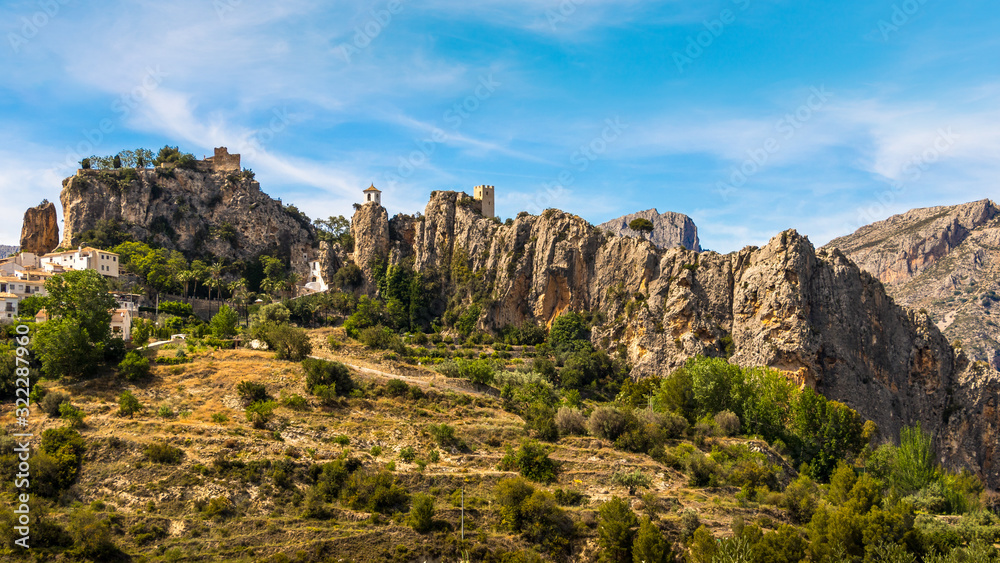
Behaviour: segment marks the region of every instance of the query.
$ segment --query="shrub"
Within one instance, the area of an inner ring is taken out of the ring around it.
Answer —
[[[406,462],[411,462],[415,459],[416,455],[413,446],[406,446],[400,450],[399,455],[400,459]]]
[[[179,463],[183,454],[182,450],[163,442],[155,442],[148,445],[144,452],[145,457],[151,461],[156,463],[175,464]]]
[[[671,548],[660,531],[647,516],[642,519],[632,547],[633,561],[644,563],[667,563],[673,560]]]
[[[252,404],[258,402],[265,401],[270,398],[265,385],[249,381],[244,380],[237,385],[237,392],[244,404]]]
[[[70,395],[67,393],[59,391],[50,392],[45,395],[40,404],[41,410],[51,417],[55,418],[60,416],[60,408],[63,403],[68,403],[70,399]]]
[[[409,394],[410,386],[403,381],[398,379],[391,379],[386,385],[386,391],[388,395],[396,397],[403,397]]]
[[[305,331],[283,323],[272,328],[267,333],[267,341],[270,348],[275,350],[277,360],[302,361],[312,352],[312,346]]]
[[[306,373],[306,387],[311,393],[316,394],[316,386],[328,386],[333,388],[337,394],[346,395],[350,393],[354,387],[349,368],[340,362],[329,361],[312,358],[307,358],[302,361],[302,365]]]
[[[440,447],[458,449],[463,449],[465,445],[463,441],[457,437],[454,427],[444,423],[439,424],[432,424],[427,427],[428,431]]]
[[[118,416],[126,416],[131,417],[136,413],[141,411],[143,407],[139,401],[131,392],[126,390],[118,398],[119,406]]]
[[[536,401],[530,404],[524,416],[526,432],[544,441],[554,441],[558,439],[559,433],[554,418],[556,413],[555,409],[541,401]]]
[[[254,428],[263,429],[272,418],[274,410],[277,404],[273,401],[257,401],[246,408],[245,413],[248,422],[252,424]]]
[[[54,496],[60,491],[70,486],[76,478],[82,461],[82,457],[86,448],[82,436],[74,429],[67,426],[45,430],[42,434],[40,450],[47,456],[47,460],[51,465],[49,470],[45,489],[50,493],[43,496]],[[38,473],[42,473],[40,467]],[[43,462],[39,458],[38,462]]]
[[[135,381],[147,377],[150,372],[150,364],[148,359],[134,351],[129,351],[124,358],[118,365],[119,373],[129,381]]]
[[[627,487],[629,491],[629,495],[634,495],[637,488],[650,488],[652,480],[649,476],[644,474],[641,470],[637,469],[629,472],[623,470],[615,471],[612,476],[611,483],[620,486]]]
[[[213,413],[211,416],[212,421],[219,424],[223,424],[227,423],[229,419],[228,416],[223,413]]]
[[[560,435],[564,436],[573,435],[582,435],[586,434],[586,420],[580,410],[569,407],[560,407],[556,413],[555,420],[556,426]]]
[[[361,329],[358,340],[363,344],[373,349],[384,350],[401,350],[403,346],[401,341],[397,334],[392,330],[381,325]]]
[[[602,548],[604,557],[606,561],[625,563],[632,563],[632,546],[635,530],[639,524],[627,501],[616,497],[601,506],[599,510],[598,525],[598,545]]]
[[[547,483],[555,480],[559,470],[559,462],[548,458],[549,449],[538,442],[533,440],[525,440],[516,451],[508,445],[505,456],[501,460],[499,466],[500,470],[508,471],[517,470],[522,476],[534,481]]]
[[[79,428],[84,426],[83,420],[85,415],[82,411],[67,401],[59,405],[60,418],[66,420],[72,428]]]
[[[501,526],[507,530],[520,533],[529,541],[540,544],[547,550],[554,553],[565,552],[568,548],[568,543],[574,532],[572,522],[557,505],[553,496],[543,491],[537,491],[521,477],[501,480],[495,488],[495,501]]]
[[[72,539],[75,551],[86,558],[101,561],[108,561],[116,559],[121,555],[119,548],[113,543],[111,528],[111,522],[108,518],[103,519],[90,508],[77,508],[70,516],[67,531]]]
[[[340,350],[344,345],[332,335],[328,337],[328,348],[332,351],[336,351]]]
[[[623,412],[613,407],[599,407],[593,411],[588,421],[588,429],[593,436],[614,442],[627,428],[627,420]]]
[[[297,394],[292,394],[282,398],[282,404],[286,407],[291,409],[300,411],[308,409],[308,400]]]
[[[234,514],[234,509],[232,503],[229,498],[222,496],[211,498],[200,510],[207,518],[216,518],[220,519],[225,518]]]
[[[385,470],[377,472],[365,470],[353,472],[348,478],[343,488],[342,495],[346,503],[353,509],[384,513],[401,510],[409,502],[409,495],[397,482],[395,476],[390,472]]]
[[[166,419],[173,418],[176,416],[174,412],[170,406],[166,405],[161,405],[157,412],[158,416]]]
[[[423,494],[418,494],[413,496],[410,512],[408,517],[408,521],[411,527],[418,533],[425,533],[431,530],[433,526],[434,506],[434,497]]]
[[[716,427],[721,435],[726,436],[734,436],[738,434],[740,430],[740,421],[738,416],[731,411],[726,410],[716,414],[714,418]]]
[[[718,466],[713,460],[700,452],[697,452],[688,458],[686,467],[690,486],[695,487],[715,486],[719,484]]]

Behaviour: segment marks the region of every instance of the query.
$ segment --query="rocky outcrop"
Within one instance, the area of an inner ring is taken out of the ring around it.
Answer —
[[[390,240],[389,231],[389,220],[387,212],[384,207],[375,202],[367,202],[357,210],[352,218],[351,233],[355,243],[355,248],[351,257],[363,272],[365,280],[364,290],[371,292],[374,288],[372,274],[374,264],[379,261],[386,261],[389,257]]]
[[[643,236],[661,248],[683,247],[690,250],[701,251],[696,224],[687,215],[671,212],[659,213],[655,208],[623,216],[597,226],[602,229],[618,236],[638,237]],[[648,219],[653,225],[653,231],[647,235],[642,235],[628,227],[632,220],[639,218]]]
[[[50,202],[46,201],[38,206],[30,208],[25,212],[23,222],[20,243],[21,250],[39,255],[49,253],[60,245],[59,230],[55,205]]]
[[[246,174],[191,170],[179,168],[168,170],[158,168],[154,170],[125,169],[114,171],[81,170],[77,175],[64,180],[61,196],[65,227],[63,246],[75,247],[82,233],[104,221],[114,221],[138,240],[147,240],[165,248],[180,250],[189,257],[210,255],[231,260],[250,260],[264,252],[288,258],[294,271],[304,275],[308,273],[308,255],[315,239],[312,226],[304,215],[261,192],[259,184]]]
[[[19,247],[10,245],[0,245],[0,259],[10,256],[19,252]]]
[[[816,251],[808,239],[791,230],[780,234],[762,248],[752,247],[727,255],[674,248],[665,250],[644,239],[612,236],[574,215],[551,209],[540,216],[523,214],[506,226],[482,217],[472,208],[468,194],[435,191],[422,217],[395,217],[387,224],[383,210],[366,206],[355,216],[356,258],[383,253],[395,260],[411,259],[418,271],[439,273],[443,292],[455,291],[452,269],[464,265],[485,288],[480,328],[494,330],[529,319],[548,324],[566,310],[602,312],[606,321],[592,332],[592,340],[604,349],[621,353],[631,363],[635,376],[665,374],[696,354],[722,355],[731,339],[734,353],[731,360],[743,366],[767,365],[784,371],[790,377],[852,407],[878,424],[883,437],[895,436],[902,425],[918,422],[938,435],[945,463],[962,463],[978,471],[995,486],[1000,484],[995,454],[983,444],[998,437],[969,418],[972,414],[952,408],[967,367],[956,363],[954,351],[928,315],[897,307],[876,278],[860,269],[838,250]],[[993,386],[974,391],[984,397],[996,396]]]
[[[858,265],[886,283],[888,293],[901,305],[928,311],[951,342],[959,343],[971,361],[986,361],[995,369],[1000,369],[1000,326],[996,317],[1000,311],[1000,276],[1000,209],[992,201],[984,200],[956,206],[916,209],[867,226],[850,235],[831,241],[826,248],[839,248]]]

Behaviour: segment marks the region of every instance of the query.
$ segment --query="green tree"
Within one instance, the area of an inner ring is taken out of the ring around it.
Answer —
[[[32,295],[22,299],[19,303],[18,308],[19,316],[24,317],[33,317],[42,309],[46,307],[47,298],[39,295]]]
[[[641,520],[638,531],[635,537],[632,549],[634,563],[667,563],[672,560],[672,552],[662,533],[651,521],[648,516]]]
[[[635,218],[629,224],[629,228],[634,231],[639,232],[643,238],[654,230],[654,225],[650,220],[643,218]]]
[[[95,270],[81,270],[68,272],[50,278],[45,285],[48,296],[46,305],[50,318],[55,319],[67,318],[76,320],[94,344],[102,344],[110,338],[110,323],[113,310],[117,307],[114,298],[110,293],[107,280]]]
[[[918,491],[938,479],[939,471],[934,457],[933,440],[932,434],[922,431],[919,421],[915,426],[902,428],[900,432],[900,445],[896,451],[895,459],[889,478],[891,486],[898,495],[905,496]]]
[[[223,305],[211,320],[210,325],[212,334],[218,338],[231,338],[236,335],[239,318],[236,312],[227,305]]]
[[[32,343],[36,356],[42,364],[41,372],[48,378],[57,379],[64,376],[77,377],[93,373],[103,356],[103,344],[97,345],[90,336],[87,331],[76,318],[56,318],[42,324],[38,330]]]
[[[574,349],[579,341],[584,341],[589,345],[589,328],[583,316],[575,312],[566,312],[555,319],[549,333],[549,342],[552,347],[556,349]]]
[[[149,375],[150,371],[150,366],[149,359],[141,355],[135,351],[129,351],[123,360],[118,364],[119,373],[129,381],[134,381],[143,379]]]
[[[598,544],[601,549],[601,561],[617,563],[632,563],[632,542],[639,524],[627,501],[618,497],[614,497],[599,508],[598,525]]]
[[[425,533],[431,530],[433,526],[434,508],[434,497],[429,495],[421,494],[415,494],[411,500],[411,506],[408,518],[408,522],[413,529],[419,533]]]
[[[142,404],[139,401],[131,392],[126,390],[118,397],[119,407],[118,416],[126,416],[131,418],[135,413],[140,412],[143,408]]]

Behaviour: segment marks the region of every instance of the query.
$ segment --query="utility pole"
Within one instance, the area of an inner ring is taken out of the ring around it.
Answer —
[[[464,485],[462,489],[461,502],[462,506],[461,513],[461,538],[464,543]]]

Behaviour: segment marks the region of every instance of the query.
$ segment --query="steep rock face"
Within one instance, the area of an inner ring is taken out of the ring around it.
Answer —
[[[489,287],[479,326],[489,330],[531,319],[547,325],[565,310],[601,310],[607,320],[592,332],[594,344],[627,357],[636,376],[665,374],[696,354],[721,355],[730,336],[735,349],[732,361],[744,366],[767,365],[784,371],[792,378],[850,406],[877,423],[884,437],[896,436],[901,425],[918,422],[938,435],[944,462],[967,464],[997,487],[1000,477],[989,468],[997,466],[998,452],[984,445],[999,436],[964,411],[948,414],[950,402],[968,394],[985,397],[984,408],[996,400],[995,387],[962,388],[965,365],[957,365],[951,346],[927,315],[897,307],[876,278],[861,270],[837,250],[816,252],[809,240],[793,231],[782,233],[762,248],[750,247],[731,255],[659,248],[647,240],[610,236],[578,217],[553,209],[540,216],[522,215],[506,226],[484,218],[472,208],[466,193],[434,192],[422,218],[394,218],[387,230],[383,213],[358,213],[369,224],[360,228],[355,260],[373,253],[359,250],[370,240],[391,257],[412,257],[417,270],[440,273],[445,280],[454,266],[463,262]]]
[[[355,248],[352,258],[364,273],[365,283],[364,289],[369,292],[373,290],[372,275],[372,262],[376,259],[384,259],[388,257],[390,240],[389,233],[389,221],[387,212],[384,207],[374,202],[368,202],[361,206],[352,217],[351,232],[355,242]]]
[[[18,252],[19,252],[19,246],[5,245],[0,245],[0,259],[5,258]]]
[[[830,242],[826,248],[837,247],[860,266],[885,282],[889,293],[898,303],[916,309],[927,310],[951,342],[957,341],[972,361],[984,361],[1000,370],[1000,306],[1000,298],[1000,238],[1000,209],[992,201],[984,200],[957,206],[917,209],[862,228],[855,233]]]
[[[308,273],[308,254],[314,239],[312,228],[304,216],[285,209],[282,204],[262,192],[258,183],[238,175],[218,172],[178,169],[171,171],[157,170],[84,171],[64,180],[61,196],[65,226],[63,246],[74,247],[81,233],[94,227],[100,220],[118,220],[136,239],[153,241],[166,248],[180,250],[190,257],[207,253],[233,260],[250,260],[263,252],[289,257],[293,270],[301,274]]]
[[[650,220],[654,227],[653,231],[645,237],[660,248],[671,248],[680,246],[695,251],[701,251],[696,224],[686,215],[673,212],[659,213],[655,208],[623,216],[597,226],[602,229],[619,236],[640,237],[639,233],[629,228],[629,223],[635,219],[642,218]]]
[[[20,246],[23,251],[41,255],[50,252],[59,246],[59,230],[55,205],[47,201],[38,206],[30,208],[25,212],[23,222],[20,242]]]

